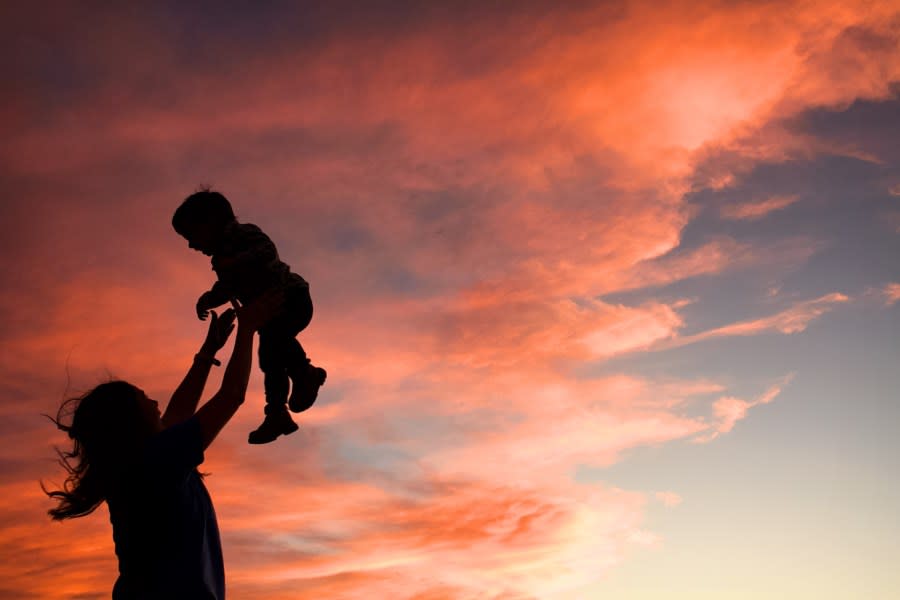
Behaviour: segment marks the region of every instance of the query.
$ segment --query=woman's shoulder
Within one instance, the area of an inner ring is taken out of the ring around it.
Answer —
[[[202,463],[204,459],[202,435],[200,425],[195,415],[185,421],[169,426],[150,438],[145,446],[144,461],[147,467],[154,470],[177,470],[182,471],[192,469]]]

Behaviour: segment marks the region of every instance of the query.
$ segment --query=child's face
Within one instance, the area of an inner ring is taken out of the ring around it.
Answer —
[[[212,255],[219,236],[219,231],[208,223],[198,223],[190,226],[182,235],[187,239],[190,248],[199,251],[208,256]]]

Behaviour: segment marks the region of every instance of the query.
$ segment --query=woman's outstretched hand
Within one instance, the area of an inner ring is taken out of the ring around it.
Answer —
[[[248,304],[241,306],[237,300],[231,300],[237,314],[238,324],[240,328],[244,328],[248,330],[256,331],[282,310],[285,299],[285,293],[281,290],[270,290]]]
[[[203,344],[201,351],[213,356],[220,349],[224,346],[235,326],[235,319],[236,315],[234,309],[229,308],[220,316],[214,311],[210,312],[211,318],[206,338]]]

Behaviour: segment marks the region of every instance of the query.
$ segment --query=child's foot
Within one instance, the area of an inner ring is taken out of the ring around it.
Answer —
[[[298,430],[299,426],[292,420],[287,410],[279,410],[271,413],[267,413],[263,422],[258,428],[249,434],[248,439],[248,444],[263,444],[273,442],[279,435],[288,435]]]
[[[292,379],[292,389],[288,405],[291,411],[297,413],[302,412],[310,408],[316,401],[319,388],[324,384],[327,376],[325,369],[318,367],[314,367],[310,365],[309,369],[303,378]]]

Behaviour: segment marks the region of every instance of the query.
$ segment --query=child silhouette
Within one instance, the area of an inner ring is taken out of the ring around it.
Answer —
[[[268,236],[253,224],[238,222],[229,201],[220,193],[204,188],[185,199],[175,212],[172,221],[174,229],[189,242],[189,247],[211,257],[211,263],[218,279],[211,289],[201,295],[195,307],[199,318],[205,320],[209,310],[235,300],[245,304],[271,290],[282,290],[285,296],[284,309],[259,328],[259,367],[263,371],[266,402],[264,422],[248,436],[248,443],[261,444],[272,442],[280,435],[287,435],[299,429],[287,410],[300,413],[312,406],[327,375],[324,369],[312,365],[296,337],[311,321],[313,310],[308,283],[300,276],[290,271],[290,267],[280,260],[275,246]]]

